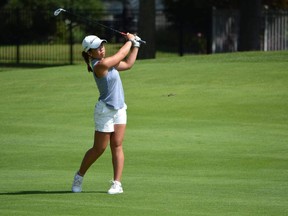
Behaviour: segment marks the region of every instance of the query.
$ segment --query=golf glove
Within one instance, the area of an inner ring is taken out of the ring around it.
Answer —
[[[132,42],[132,46],[135,47],[139,48],[140,46],[140,42],[135,39],[131,40],[133,39],[128,40]]]
[[[135,35],[135,40],[139,42],[141,41],[141,38],[139,36]]]
[[[133,47],[141,48],[140,47],[140,42],[135,39],[131,42],[133,43]]]
[[[141,42],[141,38],[136,35],[135,36],[134,34],[135,38],[132,42],[133,43],[133,47],[135,47],[140,48]]]
[[[140,48],[141,42],[142,42],[140,37],[138,37],[135,33],[134,38],[135,39],[128,39],[132,42],[132,46],[135,47]],[[129,34],[128,32],[127,34]]]

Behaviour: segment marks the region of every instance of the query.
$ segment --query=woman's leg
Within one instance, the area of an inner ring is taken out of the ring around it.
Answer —
[[[114,131],[111,135],[110,140],[110,145],[112,156],[112,160],[114,175],[114,181],[121,181],[122,173],[124,166],[124,154],[122,144],[123,143],[126,126],[126,124],[118,124],[114,125]]]
[[[94,144],[92,148],[87,151],[83,159],[78,173],[80,176],[84,176],[87,171],[92,164],[102,155],[106,148],[110,139],[110,137],[111,133],[108,133],[95,131],[94,138]]]

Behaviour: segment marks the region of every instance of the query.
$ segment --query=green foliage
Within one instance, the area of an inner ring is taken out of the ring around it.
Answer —
[[[88,18],[87,14],[95,19],[100,17],[99,12],[102,8],[102,2],[99,0],[81,0],[77,1],[61,0],[46,0],[41,1],[35,0],[9,0],[0,11],[0,15],[5,16],[5,18],[0,27],[1,32],[6,34],[1,34],[0,38],[2,44],[8,44],[15,43],[15,40],[22,44],[29,43],[36,43],[42,42],[46,43],[51,41],[56,42],[60,37],[62,40],[69,41],[69,36],[68,31],[71,20],[73,27],[79,24],[79,20],[74,20],[69,17],[62,16],[56,17],[52,14],[55,10],[61,7],[71,11],[71,10],[80,15]],[[78,31],[82,32],[86,30],[87,26],[78,26]],[[57,21],[61,21],[60,25]]]
[[[45,9],[50,9],[54,8],[56,9],[60,7],[77,10],[88,10],[92,9],[94,10],[98,10],[102,9],[102,5],[101,0],[79,0],[75,1],[67,0],[40,0],[42,1],[34,0],[8,0],[8,1],[5,6],[5,8],[11,8],[32,9],[38,9],[36,10]]]
[[[240,3],[241,3],[241,0],[198,0],[194,1],[188,0],[165,0],[163,2],[168,10],[175,10],[181,13],[181,11],[196,8],[210,8],[214,7],[222,9],[234,9],[238,8]],[[262,5],[266,5],[274,9],[287,9],[288,7],[288,1],[286,0],[262,0]]]
[[[268,8],[273,9],[288,9],[288,1],[286,0],[262,0],[262,4],[265,5],[269,6],[268,7]]]

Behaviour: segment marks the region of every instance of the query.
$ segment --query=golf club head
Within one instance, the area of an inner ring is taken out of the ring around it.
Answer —
[[[55,9],[54,16],[58,16],[63,10],[64,12],[67,11],[61,8],[60,8],[56,10]]]

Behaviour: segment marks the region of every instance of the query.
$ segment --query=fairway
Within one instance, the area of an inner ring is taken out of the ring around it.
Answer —
[[[112,166],[109,148],[87,173],[83,185],[83,193],[79,194],[70,193],[73,177],[87,149],[92,146],[94,132],[93,113],[98,94],[92,75],[86,72],[85,64],[68,66],[33,69],[0,69],[0,173],[0,216],[23,215],[83,215],[87,216],[98,215],[145,216],[149,215],[242,216],[288,216],[288,52],[244,52],[240,53],[176,57],[137,61],[133,69],[121,74],[128,108],[128,124],[124,143],[125,165],[122,182],[125,194],[112,196],[106,194],[112,177]]]

